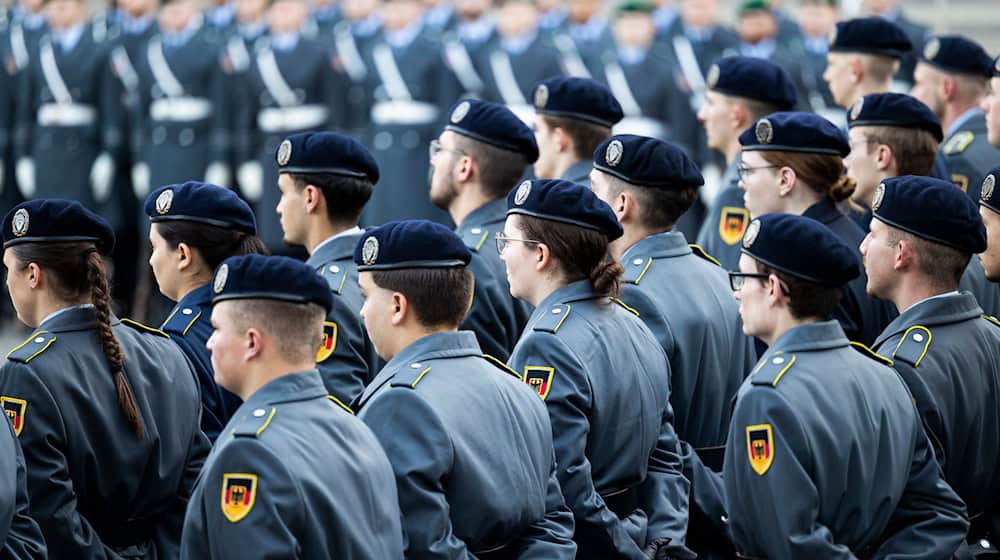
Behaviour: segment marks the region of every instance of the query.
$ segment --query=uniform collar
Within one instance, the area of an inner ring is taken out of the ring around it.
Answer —
[[[959,131],[961,127],[969,121],[984,114],[979,107],[972,107],[964,112],[955,119],[949,127],[945,136],[949,137]]]
[[[394,372],[425,360],[469,356],[482,356],[482,350],[473,332],[469,331],[451,331],[429,334],[415,341],[401,351],[388,362],[383,371]]]
[[[529,49],[534,43],[538,37],[538,33],[537,29],[532,29],[531,31],[517,36],[509,37],[502,37],[501,42],[502,49],[509,54],[518,55]]]
[[[132,17],[124,14],[121,19],[121,26],[124,32],[129,35],[136,36],[146,33],[151,27],[155,21],[155,17],[153,15],[149,15],[137,17]]]
[[[583,23],[571,23],[568,27],[569,33],[574,40],[582,42],[592,42],[600,39],[607,28],[607,23],[603,17],[595,16]]]
[[[65,332],[92,329],[96,323],[94,304],[84,304],[65,308],[55,312],[43,319],[36,330],[51,332]],[[111,320],[112,326],[117,325],[119,321],[112,313]]]
[[[213,296],[213,290],[212,283],[207,283],[191,291],[180,299],[177,303],[176,307],[197,307],[210,306]]]
[[[281,376],[269,382],[260,388],[249,397],[242,408],[249,410],[258,407],[288,402],[307,400],[326,396],[328,393],[317,369],[311,369]]]
[[[462,222],[456,230],[460,232],[476,227],[480,227],[485,225],[504,222],[506,218],[506,198],[499,198],[485,204],[472,211]]]
[[[813,219],[827,225],[845,216],[840,212],[832,201],[828,198],[825,198],[808,208],[803,214],[803,216]]]
[[[488,40],[492,35],[495,28],[495,23],[492,17],[488,15],[484,15],[476,19],[470,21],[464,20],[459,22],[456,27],[457,34],[462,41],[467,44],[479,45]]]
[[[590,160],[585,159],[573,164],[562,174],[561,179],[577,182],[583,180],[588,180],[590,171],[592,170],[593,162]]]
[[[55,43],[65,52],[73,50],[79,42],[83,35],[86,24],[82,22],[64,30],[52,30],[52,37]]]
[[[649,51],[649,47],[629,47],[621,46],[617,48],[617,55],[620,62],[626,65],[636,65],[642,63],[647,57]]]
[[[385,30],[384,35],[386,42],[394,49],[398,50],[405,49],[413,43],[423,30],[424,25],[424,21],[419,17],[402,29],[393,31]]]
[[[532,318],[530,322],[534,322],[541,314],[547,313],[551,305],[609,297],[605,294],[598,294],[594,289],[592,284],[589,279],[584,279],[573,282],[557,289],[550,294],[538,305],[533,313]]]
[[[927,299],[913,305],[904,311],[886,327],[876,340],[873,347],[877,347],[886,340],[898,334],[902,334],[909,327],[915,325],[931,326],[959,322],[982,316],[983,311],[972,294],[968,292],[962,292],[943,295]]]
[[[370,37],[379,31],[382,25],[382,21],[380,16],[376,14],[372,14],[361,20],[357,20],[350,23],[350,27],[353,35],[357,37]]]
[[[623,255],[621,261],[626,263],[631,257],[656,258],[676,257],[692,253],[684,234],[678,231],[670,231],[651,235],[639,241],[627,249]]]
[[[341,260],[352,257],[354,249],[360,236],[364,232],[358,226],[349,230],[344,231],[329,238],[320,243],[305,262],[311,266],[319,266],[327,262],[334,260]]]
[[[834,320],[805,324],[794,327],[782,334],[768,350],[767,354],[771,355],[777,352],[789,352],[819,350],[824,350],[849,346],[849,342],[839,322]]]

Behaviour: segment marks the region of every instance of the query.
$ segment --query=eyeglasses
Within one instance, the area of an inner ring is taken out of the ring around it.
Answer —
[[[781,166],[775,165],[769,165],[753,167],[749,167],[744,165],[739,165],[737,168],[738,175],[741,180],[746,180],[749,175],[758,170],[778,168]]]
[[[769,277],[769,274],[765,273],[752,273],[736,272],[730,271],[728,274],[731,288],[734,292],[741,290],[745,282],[746,278],[758,278],[765,279]]]
[[[504,236],[501,232],[497,232],[495,235],[496,246],[499,253],[503,253],[511,241],[513,241],[536,245],[541,243],[540,241],[520,239]]]
[[[429,148],[429,155],[430,159],[434,159],[436,156],[442,152],[449,152],[461,155],[467,155],[464,151],[459,150],[451,149],[443,147],[440,141],[436,139],[430,141]]]

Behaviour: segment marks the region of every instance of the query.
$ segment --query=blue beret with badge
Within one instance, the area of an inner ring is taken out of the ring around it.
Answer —
[[[939,143],[943,140],[943,133],[939,118],[923,103],[910,95],[898,93],[879,93],[867,95],[857,101],[848,112],[848,124],[849,128],[869,126],[884,126],[924,130],[931,133]]]
[[[925,44],[921,53],[921,61],[948,73],[963,74],[986,77],[992,76],[994,71],[993,60],[981,45],[964,37],[955,35],[931,37]]]
[[[620,104],[608,88],[592,79],[573,77],[557,77],[545,80],[536,85],[533,92],[533,103],[537,113],[580,120],[610,128],[625,116]]]
[[[276,157],[279,173],[314,174],[329,174],[363,178],[367,177],[373,184],[377,183],[380,175],[377,163],[368,150],[358,141],[348,136],[333,132],[308,132],[288,136],[277,148]]]
[[[460,101],[453,106],[450,112],[449,121],[444,129],[499,148],[524,155],[530,164],[538,160],[539,152],[534,133],[527,125],[505,106],[497,103],[470,99]]]
[[[168,185],[155,190],[147,196],[144,206],[145,213],[153,223],[165,221],[193,221],[223,228],[231,228],[252,235],[257,234],[255,216],[251,207],[234,192],[226,188],[211,184],[193,181],[180,184]]]
[[[460,237],[452,230],[437,223],[426,220],[405,220],[391,222],[366,230],[359,240],[355,248],[353,258],[358,267],[358,271],[387,270],[421,268],[451,268],[467,266],[473,256]]]
[[[213,284],[213,305],[223,301],[245,299],[264,299],[282,301],[292,303],[316,303],[323,307],[328,315],[333,306],[333,297],[328,283],[314,268],[300,261],[287,257],[251,254],[227,258],[216,268]]]
[[[569,224],[603,233],[612,241],[623,235],[623,229],[610,206],[595,195],[590,188],[573,182],[559,179],[524,180],[519,186],[511,191],[507,198],[507,215],[522,215]]]
[[[704,184],[704,179],[699,169],[683,150],[675,145],[659,139],[625,134],[612,136],[597,147],[593,155],[594,168],[634,185],[647,187],[667,189],[681,189],[698,188]]]
[[[881,17],[867,17],[838,22],[830,34],[829,41],[829,52],[852,52],[900,58],[914,48],[906,33],[900,26]]]
[[[793,109],[797,101],[795,87],[787,71],[770,61],[754,57],[740,56],[730,56],[720,60],[709,69],[706,78],[708,88],[718,93],[760,101],[775,106],[778,110],[785,111]]]
[[[757,120],[739,136],[739,141],[744,151],[775,151],[831,155],[846,157],[850,151],[849,139],[842,130],[826,119],[813,113],[797,112],[781,112],[768,115]]]
[[[997,183],[1000,178],[1000,165],[992,169],[985,177],[981,186],[980,205],[986,207],[995,212],[1000,213],[1000,193],[997,192]]]
[[[18,204],[6,214],[3,223],[3,244],[4,248],[24,243],[45,243],[93,241],[103,255],[111,254],[115,245],[115,235],[112,227],[104,218],[86,208],[78,202],[62,199],[35,199]]]
[[[910,233],[918,237],[953,248],[966,253],[980,253],[986,249],[986,231],[976,204],[962,191],[949,182],[927,176],[902,176],[884,179],[875,190],[872,206],[873,218],[893,227]]]
[[[753,220],[748,226],[742,242],[742,252],[771,268],[801,279],[821,285],[842,286],[859,276],[861,265],[857,250],[844,243],[836,233],[819,221],[800,215],[775,213],[763,215]]]

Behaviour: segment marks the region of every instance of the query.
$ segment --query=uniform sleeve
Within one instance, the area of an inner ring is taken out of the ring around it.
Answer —
[[[450,517],[450,509],[444,491],[445,480],[453,467],[454,451],[445,429],[434,411],[415,391],[408,388],[389,388],[369,402],[359,416],[375,434],[389,458],[396,480],[407,546],[406,556],[428,560],[435,559],[474,560],[465,543],[455,536]]]
[[[872,558],[891,558],[897,560],[931,558],[950,558],[964,541],[969,526],[964,503],[944,479],[931,448],[929,439],[920,426],[916,426],[915,433],[917,439],[905,489],[883,535],[884,542]]]
[[[184,467],[184,472],[172,502],[168,509],[157,518],[153,538],[158,553],[161,558],[178,558],[179,550],[185,515],[196,483],[204,465],[211,446],[207,436],[198,428],[192,435]]]
[[[557,462],[553,451],[552,466],[547,486],[546,505],[546,513],[544,518],[528,527],[511,546],[518,551],[517,556],[520,560],[574,560],[576,556],[576,545],[573,540],[574,526],[573,514],[566,506],[558,480]]]
[[[811,455],[803,428],[787,403],[773,388],[751,388],[739,398],[733,416],[725,456],[723,480],[733,538],[738,551],[746,555],[773,558],[855,558],[846,546],[836,544],[829,529],[818,522],[819,494],[810,476],[813,466],[807,458]],[[750,451],[755,449],[757,460],[751,458]]]
[[[670,538],[669,548],[683,547],[688,523],[688,501],[690,490],[690,483],[682,474],[683,466],[680,456],[680,444],[673,426],[673,411],[668,399],[662,418],[660,431],[656,445],[649,459],[647,476],[639,488],[639,507],[646,512],[648,519],[646,543],[650,543],[657,539]]]
[[[589,435],[589,414],[592,404],[592,392],[583,366],[556,336],[541,332],[530,332],[521,339],[511,358],[510,367],[523,375],[529,367],[553,368],[553,374],[545,401],[548,409],[553,433],[553,441],[559,467],[559,480],[567,505],[574,514],[578,529],[585,526],[585,530],[606,536],[607,551],[593,551],[596,556],[613,555],[634,558],[642,554],[638,544],[628,531],[623,521],[609,509],[595,488],[591,472],[591,466],[585,452]]]
[[[0,555],[6,558],[29,559],[43,559],[47,557],[44,539],[38,524],[30,517],[27,484],[27,471],[25,459],[21,448],[13,433],[11,425],[7,423],[7,430],[0,429],[0,437],[5,441],[4,448],[10,447],[13,451],[16,473],[15,485],[16,493],[13,500],[14,510],[10,526],[6,533],[6,539],[3,545],[3,551]]]
[[[947,459],[945,451],[945,442],[949,440],[944,417],[934,391],[929,387],[925,378],[920,375],[914,367],[901,360],[895,360],[893,367],[900,375],[910,392],[915,402],[921,421],[926,432],[935,455],[937,463],[945,473],[947,469]]]
[[[253,437],[237,437],[218,451],[210,466],[203,474],[196,492],[196,501],[192,501],[185,518],[181,559],[217,560],[253,558],[259,560],[297,559],[301,557],[301,544],[296,537],[305,518],[304,506],[308,499],[295,484],[293,477],[279,458]]]
[[[64,424],[56,399],[31,368],[8,361],[0,372],[0,395],[24,401],[19,438],[27,467],[27,486],[30,499],[30,514],[39,524],[48,544],[51,558],[118,558],[116,554],[102,543],[93,527],[77,510],[77,500],[63,450],[66,446]]]
[[[333,306],[327,318],[326,330],[328,334],[333,330],[333,354],[318,362],[317,366],[328,392],[345,403],[349,403],[362,394],[369,376],[369,368],[366,357],[364,325],[358,319],[359,315],[351,308],[343,297],[333,294]]]

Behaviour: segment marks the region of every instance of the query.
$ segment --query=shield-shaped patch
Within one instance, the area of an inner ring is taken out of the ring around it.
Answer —
[[[746,229],[749,218],[749,212],[744,208],[726,206],[722,208],[719,225],[719,233],[722,240],[728,245],[734,245],[740,242]]]
[[[24,426],[25,414],[27,405],[27,401],[22,399],[5,396],[0,396],[0,404],[11,422],[15,435],[20,436]]]
[[[552,382],[554,375],[554,368],[545,366],[526,366],[523,378],[523,381],[536,391],[543,400],[546,398],[550,391]]]
[[[323,327],[323,338],[322,343],[316,357],[316,362],[321,363],[328,359],[334,352],[336,347],[338,330],[337,324],[333,322],[325,321]]]
[[[750,466],[759,475],[764,475],[773,463],[774,453],[774,447],[772,426],[768,424],[746,426],[747,447]]]
[[[258,476],[254,474],[240,473],[224,473],[223,477],[221,501],[221,508],[224,515],[229,521],[235,523],[246,517],[254,506],[257,489]]]

